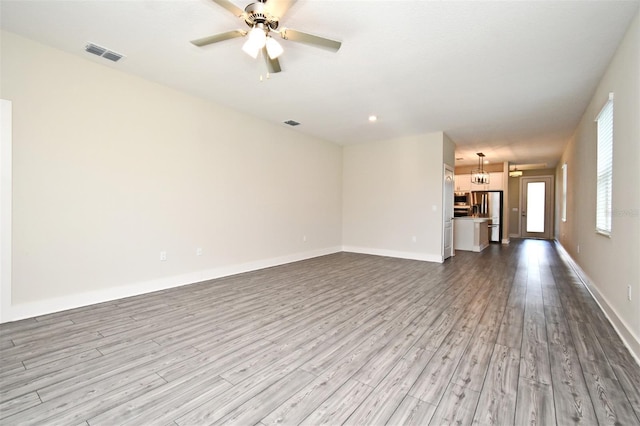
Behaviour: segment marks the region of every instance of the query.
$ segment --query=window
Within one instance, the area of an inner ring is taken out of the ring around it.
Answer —
[[[526,211],[527,215],[526,220],[526,233],[545,233],[545,220],[546,208],[545,204],[546,196],[546,182],[528,182],[526,188],[527,193],[526,197]]]
[[[613,169],[612,165],[613,155],[613,93],[609,93],[609,99],[596,118],[597,126],[597,184],[596,227],[596,232],[609,236],[612,229],[612,179]]]
[[[562,164],[562,207],[561,218],[562,222],[567,222],[567,163]]]

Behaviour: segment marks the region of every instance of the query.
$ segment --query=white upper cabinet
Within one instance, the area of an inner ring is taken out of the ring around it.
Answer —
[[[458,192],[469,192],[472,190],[471,186],[470,175],[468,174],[462,174],[458,175],[454,176],[455,191]]]
[[[487,189],[492,190],[503,190],[503,180],[504,172],[491,172],[490,175],[490,182]]]

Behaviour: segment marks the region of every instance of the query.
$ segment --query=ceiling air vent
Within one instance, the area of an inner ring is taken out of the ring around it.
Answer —
[[[300,124],[300,123],[293,120],[288,120],[283,122],[286,124],[292,126],[296,126]]]
[[[85,51],[112,61],[116,62],[123,58],[123,55],[112,51],[105,48],[92,43],[88,43],[85,47]]]
[[[123,55],[110,51],[108,51],[102,55],[103,58],[116,62],[122,59]]]
[[[102,56],[107,50],[99,46],[92,44],[87,44],[85,47],[85,51],[100,56]]]

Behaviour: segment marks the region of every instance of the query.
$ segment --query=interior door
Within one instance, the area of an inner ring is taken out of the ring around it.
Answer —
[[[443,260],[444,260],[450,257],[454,254],[453,247],[453,232],[454,200],[454,170],[449,166],[445,165],[444,174],[443,203]]]
[[[0,322],[14,321],[15,318],[10,317],[12,293],[11,282],[11,276],[12,261],[11,257],[12,241],[12,102],[4,99],[0,99],[0,170],[1,174],[0,183],[0,297]]]
[[[549,176],[543,177],[525,177],[521,178],[521,237],[526,238],[551,239],[552,235],[553,199],[552,189],[553,177]]]

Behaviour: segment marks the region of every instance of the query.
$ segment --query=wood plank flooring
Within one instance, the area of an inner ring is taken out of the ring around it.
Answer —
[[[197,284],[0,325],[0,425],[271,425],[275,424],[334,425],[444,425],[605,424],[640,425],[640,369],[580,281],[548,241],[522,240],[507,246],[492,245],[481,253],[463,252],[441,264],[346,253],[341,253]]]

